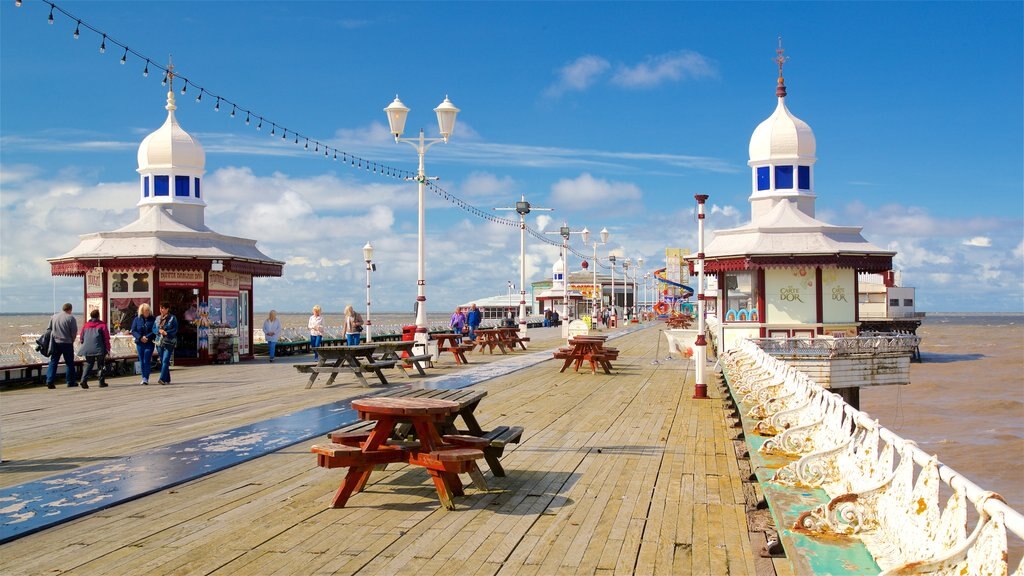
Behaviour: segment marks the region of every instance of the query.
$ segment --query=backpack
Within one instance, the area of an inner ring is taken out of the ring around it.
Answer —
[[[359,313],[354,312],[353,319],[353,326],[356,332],[362,332],[364,328],[363,323],[364,325],[363,319]]]
[[[51,354],[51,348],[52,328],[48,327],[36,341],[36,351],[45,357],[49,357]]]

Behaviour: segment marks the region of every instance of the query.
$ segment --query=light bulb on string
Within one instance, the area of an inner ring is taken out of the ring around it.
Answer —
[[[168,78],[168,74],[165,70],[161,84],[162,86],[166,86],[167,84]]]
[[[217,98],[214,110],[219,112],[220,108],[220,97],[217,97]]]
[[[333,155],[333,160],[336,161],[337,161],[337,158],[336,149]]]
[[[317,141],[315,144],[315,148],[314,152],[318,152],[319,150],[319,144]]]
[[[149,61],[148,59],[147,59],[143,74],[144,77],[148,77],[149,73],[148,67]]]
[[[120,62],[122,65],[126,64],[127,55],[128,51],[126,47],[124,53],[120,61]]]
[[[298,136],[296,132],[295,135],[294,144],[298,144]]]
[[[181,94],[185,94],[187,89],[188,83],[187,79],[186,81],[185,79],[181,92]]]
[[[236,111],[236,107],[233,103],[232,107],[233,105],[230,115],[230,117],[234,119]]]
[[[197,97],[196,100],[197,103],[201,102],[202,96],[204,92],[204,89],[201,88],[201,91]]]
[[[53,15],[54,7],[55,6],[51,5],[51,9],[48,18],[48,22],[50,25],[54,24],[54,17]]]
[[[16,0],[16,7],[21,7],[22,5],[22,0]]]
[[[250,114],[247,110],[246,120],[245,118],[245,123],[247,126],[250,125]]]
[[[80,26],[81,22],[82,21],[78,20],[76,26],[76,28],[73,34],[73,38],[77,40],[80,36]]]
[[[272,124],[272,132],[269,134],[272,136],[276,135],[276,124]],[[260,125],[262,125],[262,120],[261,123]]]
[[[100,53],[105,53],[106,49],[105,43],[106,35],[104,34],[102,39],[100,48],[99,49]]]
[[[261,130],[262,128],[263,123],[263,119],[262,117],[258,117],[260,118],[260,121],[257,127],[257,130]],[[248,114],[247,117],[248,119]]]
[[[304,149],[307,150],[308,150],[308,137],[305,142]]]

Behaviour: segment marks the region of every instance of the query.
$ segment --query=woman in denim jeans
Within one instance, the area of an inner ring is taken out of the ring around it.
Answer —
[[[153,354],[155,345],[154,341],[156,332],[155,320],[148,303],[139,305],[138,314],[132,323],[131,332],[135,341],[140,364],[141,379],[141,385],[147,385],[151,371]]]
[[[314,353],[314,360],[318,360],[318,355],[315,349],[321,345],[323,336],[323,318],[321,315],[321,306],[315,305],[312,310],[312,314],[308,322],[308,326],[310,333],[310,347]]]
[[[170,384],[170,365],[176,343],[176,338],[178,330],[178,323],[176,317],[170,312],[168,303],[164,302],[160,304],[161,315],[158,321],[158,332],[160,335],[160,346],[159,351],[161,362],[160,377],[158,381],[160,385]]]

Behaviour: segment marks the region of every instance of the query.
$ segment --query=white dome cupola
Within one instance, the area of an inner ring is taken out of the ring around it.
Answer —
[[[558,288],[565,289],[566,284],[564,270],[565,272],[564,262],[561,257],[552,265],[552,288]]]
[[[169,66],[169,88],[166,107],[168,114],[163,125],[144,139],[138,148],[138,172],[141,176],[139,201],[140,213],[154,206],[169,208],[175,219],[184,224],[197,229],[204,229],[204,209],[206,205],[200,181],[205,172],[205,153],[199,141],[180,127],[175,116],[176,107],[173,90],[173,66]]]
[[[775,111],[754,130],[749,143],[749,165],[752,170],[752,194],[750,198],[753,221],[757,221],[759,216],[768,213],[779,201],[795,202],[799,210],[814,217],[814,198],[813,166],[816,161],[816,141],[810,126],[790,112],[785,103],[787,93],[782,72],[785,59],[780,41],[776,59],[779,69],[778,83],[776,91],[778,102]]]

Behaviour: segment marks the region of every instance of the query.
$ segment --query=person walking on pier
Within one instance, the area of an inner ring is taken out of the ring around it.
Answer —
[[[275,358],[276,346],[282,329],[280,321],[277,318],[276,310],[271,310],[263,325],[263,330],[269,349],[269,362],[273,363]]]
[[[67,384],[69,388],[78,386],[75,376],[74,342],[78,334],[77,320],[72,313],[72,303],[65,303],[62,307],[62,311],[55,314],[50,318],[51,341],[49,361],[46,378],[47,389],[55,389],[54,381],[59,360],[63,357],[65,365]]]
[[[360,341],[361,320],[357,321],[358,316],[351,305],[347,305],[344,309],[344,330],[346,338],[346,345],[353,346],[359,345]]]
[[[153,355],[154,354],[156,329],[154,316],[148,303],[144,303],[139,306],[138,313],[131,325],[131,332],[134,338],[139,359],[141,378],[141,385],[147,385],[151,371]]]
[[[86,358],[79,385],[83,389],[89,389],[87,381],[89,373],[96,364],[100,389],[107,386],[105,380],[104,371],[105,357],[110,353],[110,334],[107,325],[100,318],[100,313],[97,308],[90,312],[90,318],[83,327],[79,336],[81,343],[79,353]]]
[[[450,319],[450,326],[457,335],[469,331],[468,327],[466,324],[466,317],[462,310],[462,308],[457,306],[453,314]]]
[[[324,332],[323,323],[323,318],[321,315],[321,306],[315,305],[312,309],[312,314],[308,321],[308,327],[310,334],[310,347],[313,351],[314,355],[314,360],[318,360],[318,354],[315,349],[320,346],[322,342]]]
[[[170,305],[166,302],[160,303],[160,311],[161,315],[158,321],[158,332],[160,336],[159,353],[161,362],[160,373],[158,384],[163,385],[171,383],[170,374],[170,365],[176,345],[176,340],[178,329],[178,322],[175,316],[170,313]]]
[[[482,315],[476,304],[477,303],[472,303],[470,309],[465,318],[469,328],[469,336],[470,340],[476,340],[476,331],[480,326],[482,318]]]

